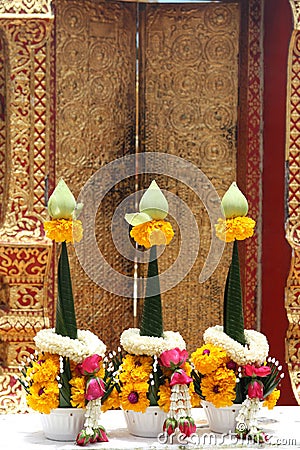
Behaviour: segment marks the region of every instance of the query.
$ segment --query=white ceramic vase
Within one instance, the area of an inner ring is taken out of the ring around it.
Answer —
[[[130,410],[124,410],[124,414],[128,430],[130,434],[141,437],[145,437],[152,438],[157,437],[159,433],[163,432],[163,425],[167,415],[164,411],[157,406],[151,406],[146,409],[145,413],[137,412]]]
[[[227,433],[230,431],[234,433],[236,426],[236,418],[242,405],[240,404],[233,404],[232,406],[216,408],[212,403],[202,400],[201,403],[204,409],[209,425],[210,430],[217,433]]]
[[[50,414],[41,414],[41,419],[42,425],[46,438],[57,441],[75,441],[78,434],[84,426],[85,418],[85,409],[81,408],[58,408],[51,410]]]

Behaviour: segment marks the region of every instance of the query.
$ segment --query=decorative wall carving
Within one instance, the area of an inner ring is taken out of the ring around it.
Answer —
[[[52,17],[51,4],[51,0],[2,0],[0,4],[0,13],[3,18],[6,17],[16,18],[16,15],[21,16],[25,18],[36,17]]]
[[[135,151],[135,70],[136,58],[135,47],[136,3],[109,3],[97,1],[77,0],[59,0],[54,3],[56,15],[56,40],[55,44],[56,64],[56,150],[55,169],[57,178],[63,177],[76,197],[85,184],[96,171],[109,162]],[[101,336],[109,348],[117,348],[122,330],[133,325],[132,300],[121,298],[99,287],[89,279],[79,264],[76,255],[70,251],[71,266],[78,327],[87,328]],[[98,244],[102,254],[112,267],[119,272],[133,276],[133,264],[117,252],[111,234],[111,220],[116,207],[125,197],[134,192],[134,180],[127,179],[107,195],[101,204],[97,216],[95,227]]]
[[[239,4],[225,4],[165,5],[148,4],[141,8],[140,24],[141,36],[141,82],[140,104],[141,150],[167,152],[191,161],[205,173],[221,196],[236,177],[236,159],[237,145],[236,141],[238,85],[239,19]],[[181,332],[188,343],[190,349],[196,348],[204,330],[209,326],[222,322],[223,291],[230,257],[230,245],[227,246],[219,266],[206,283],[200,284],[198,278],[208,253],[211,239],[211,225],[205,209],[193,191],[174,179],[159,176],[162,186],[180,197],[193,212],[197,220],[200,234],[200,246],[198,258],[191,271],[179,285],[167,292],[163,293],[163,311],[165,322],[165,329],[175,329]],[[180,247],[180,235],[176,232],[176,239],[159,260],[160,272],[165,271],[176,258]]]
[[[288,241],[292,249],[292,254],[290,272],[288,277],[285,295],[285,303],[289,325],[286,337],[286,358],[288,365],[293,391],[298,404],[300,404],[300,356],[299,352],[300,344],[300,329],[299,325],[300,309],[300,194],[300,181],[299,177],[300,165],[300,143],[299,139],[300,131],[300,115],[299,111],[300,99],[299,89],[300,83],[300,33],[299,28],[300,6],[300,2],[296,0],[290,0],[293,13],[294,23],[294,30],[291,37],[289,51],[287,93],[286,151],[287,172],[286,187],[287,192],[286,203],[287,210],[286,235]]]
[[[45,178],[49,170],[50,126],[49,57],[51,20],[6,18],[0,15],[0,97],[1,101],[0,124],[0,170],[2,174],[0,193],[1,199],[5,205],[0,214],[0,354],[3,373],[0,378],[1,389],[0,410],[7,411],[16,408],[16,402],[20,400],[21,393],[19,384],[14,381],[13,374],[18,371],[18,366],[33,350],[33,337],[38,330],[49,325],[48,312],[48,302],[53,300],[47,296],[48,276],[51,258],[52,243],[44,238],[41,225],[45,211],[44,195],[45,189]],[[24,2],[28,7],[31,2]]]

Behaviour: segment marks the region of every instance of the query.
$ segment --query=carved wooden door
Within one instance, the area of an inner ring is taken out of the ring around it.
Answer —
[[[158,151],[180,156],[194,163],[207,175],[221,196],[235,178],[239,28],[239,4],[142,4],[73,0],[60,0],[55,2],[56,24],[56,177],[63,176],[76,194],[92,174],[105,164],[123,155],[135,152],[136,124],[138,132],[139,151]],[[174,179],[162,175],[157,177],[162,186],[182,198],[196,217],[201,235],[201,246],[194,268],[176,287],[163,295],[165,328],[181,331],[191,347],[195,347],[204,328],[220,321],[222,314],[222,295],[229,257],[225,255],[223,262],[208,282],[199,285],[198,278],[208,252],[211,238],[211,227],[204,207],[191,189]],[[77,315],[80,326],[91,329],[100,335],[108,345],[117,346],[119,333],[125,328],[133,325],[132,302],[103,290],[90,281],[74,257],[72,265]],[[101,206],[97,217],[96,232],[99,246],[108,260],[118,271],[133,275],[133,265],[118,254],[111,239],[109,226],[114,210],[121,200],[134,191],[134,183],[127,180],[113,192]],[[180,248],[180,234],[178,229],[177,238],[160,261],[161,271],[165,270],[177,256]],[[151,177],[140,177],[139,182],[141,188],[145,187]],[[136,57],[137,53],[139,70],[136,84]],[[138,124],[134,121],[138,113]]]

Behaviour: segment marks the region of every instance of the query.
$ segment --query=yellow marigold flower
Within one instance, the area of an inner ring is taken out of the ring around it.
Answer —
[[[254,229],[256,222],[252,219],[248,217],[234,217],[236,218],[226,219],[218,218],[218,224],[215,225],[216,233],[217,237],[222,240],[226,242],[231,242],[235,240],[243,240],[247,238],[252,237],[254,233]]]
[[[120,403],[121,407],[125,410],[132,410],[138,412],[145,412],[150,403],[149,399],[147,398],[147,394],[149,386],[147,382],[139,382],[135,383],[126,383],[122,388],[120,395]]]
[[[58,383],[49,381],[44,385],[38,383],[34,383],[29,389],[29,393],[27,396],[27,403],[29,407],[42,413],[49,414],[51,410],[59,406],[59,392]]]
[[[189,386],[189,392],[191,401],[191,405],[194,409],[194,407],[199,407],[201,402],[201,400],[199,396],[195,391],[194,387],[194,383],[190,383]]]
[[[141,381],[145,382],[149,380],[149,376],[152,371],[152,358],[149,356],[142,356],[126,355],[122,363],[122,372],[118,375],[121,382],[125,383],[129,381],[134,382]]]
[[[170,403],[171,389],[169,385],[169,381],[166,381],[165,384],[160,386],[158,393],[159,398],[157,402],[159,407],[165,412],[168,413],[170,408]]]
[[[70,380],[71,390],[71,405],[74,407],[84,408],[86,403],[84,395],[85,395],[86,382],[84,377],[80,376],[82,377],[75,377]]]
[[[278,389],[274,389],[266,398],[264,402],[263,401],[263,406],[264,406],[271,410],[272,409],[273,409],[277,402],[280,396],[280,390]]]
[[[220,347],[208,343],[208,344],[202,346],[195,351],[191,355],[191,361],[194,365],[196,370],[202,374],[208,374],[214,371],[221,365],[228,361],[229,359],[225,351]]]
[[[201,389],[202,393],[206,400],[214,404],[215,407],[220,407],[231,406],[236,396],[235,390],[236,382],[236,377],[233,371],[229,369],[228,370],[225,365],[216,370],[216,371],[204,376],[201,382]]]
[[[44,222],[44,229],[47,237],[52,240],[56,242],[78,242],[82,239],[83,231],[82,224],[80,220],[66,219],[52,219],[52,220]]]
[[[105,368],[104,364],[102,364],[99,370],[96,374],[95,376],[99,378],[103,379],[105,375]]]
[[[164,220],[153,220],[133,227],[130,233],[131,237],[140,245],[144,246],[145,248],[149,248],[154,245],[168,245],[171,241],[174,235],[174,233],[171,223]]]
[[[119,394],[115,386],[110,394],[102,404],[101,408],[102,412],[106,412],[108,410],[112,409],[116,409],[120,408],[120,399]]]

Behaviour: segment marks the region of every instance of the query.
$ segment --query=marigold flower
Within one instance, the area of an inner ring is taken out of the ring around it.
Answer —
[[[70,243],[79,242],[82,238],[83,232],[82,223],[80,220],[66,219],[55,219],[44,222],[44,229],[47,237],[52,240],[56,242],[72,242]]]
[[[275,388],[272,392],[268,395],[263,403],[263,407],[264,406],[271,410],[272,409],[273,409],[277,402],[280,396],[280,390]]]
[[[101,408],[102,412],[106,412],[107,410],[114,409],[118,409],[120,406],[120,397],[118,392],[116,388],[114,387],[109,395],[102,404]]]
[[[229,360],[226,351],[221,348],[208,343],[208,344],[202,346],[195,351],[191,355],[191,361],[194,365],[196,370],[202,374],[208,374],[214,371],[221,365]]]
[[[125,410],[132,410],[138,412],[145,412],[150,403],[149,399],[147,398],[147,394],[149,386],[147,382],[139,382],[135,383],[126,383],[122,388],[120,395],[120,401],[121,407]]]
[[[164,220],[152,220],[145,223],[140,224],[133,227],[130,233],[131,237],[140,245],[144,246],[145,248],[149,248],[154,245],[168,245],[171,241],[174,235],[174,233],[171,223]]]
[[[194,383],[190,383],[189,386],[189,392],[191,403],[191,405],[193,408],[198,407],[200,406],[201,402],[199,395],[195,392]]]
[[[159,398],[157,404],[158,402],[158,406],[165,412],[169,412],[170,406],[170,402],[171,390],[168,379],[165,383],[165,384],[160,386],[158,393]]]
[[[152,357],[144,356],[127,355],[123,360],[122,365],[122,372],[118,375],[121,382],[125,383],[129,381],[134,382],[141,381],[145,382],[148,381],[150,373],[152,372]]]
[[[84,408],[86,403],[85,398],[85,378],[83,377],[75,377],[70,380],[71,390],[71,405],[74,407]]]
[[[227,242],[232,242],[236,239],[237,240],[243,240],[247,238],[252,237],[254,233],[254,229],[256,222],[252,219],[248,217],[234,217],[236,218],[227,219],[219,218],[218,222],[215,226],[216,232],[217,237],[221,240]]]
[[[34,383],[29,389],[29,395],[27,395],[27,403],[29,407],[42,413],[49,414],[51,410],[57,408],[59,405],[59,390],[57,382],[48,381],[47,384],[43,385],[39,383]]]
[[[235,388],[236,384],[236,377],[233,371],[226,368],[225,365],[216,370],[216,371],[204,376],[201,382],[201,389],[202,393],[206,400],[214,404],[217,408],[220,407],[231,406],[236,396]]]

